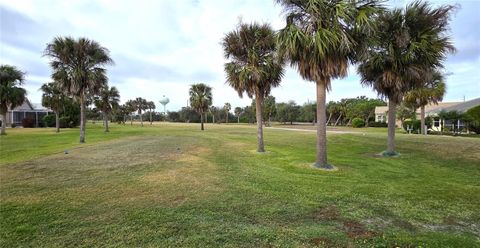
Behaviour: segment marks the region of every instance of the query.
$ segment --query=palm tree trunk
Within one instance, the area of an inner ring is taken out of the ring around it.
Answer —
[[[212,123],[215,123],[215,116],[212,112],[212,120],[213,118]]]
[[[387,148],[386,155],[387,155],[391,156],[396,154],[395,149],[395,141],[396,111],[396,103],[390,100],[389,99],[388,108],[388,131]]]
[[[226,122],[228,125],[228,112],[226,110]]]
[[[329,117],[326,123],[328,127],[328,123],[329,124],[332,117],[333,113],[331,113],[330,112]]]
[[[259,94],[257,94],[256,97],[256,111],[257,131],[257,135],[258,145],[257,152],[265,152],[264,146],[263,133],[263,129],[262,112],[262,108],[263,96],[262,96]]]
[[[85,107],[85,103],[83,97],[81,97],[80,100],[80,143],[85,143],[85,128],[86,124]]]
[[[317,150],[316,161],[315,166],[321,168],[329,168],[327,162],[327,154],[326,131],[326,86],[329,82],[329,79],[325,79],[316,83],[317,93],[317,142],[316,146]]]
[[[425,125],[425,106],[421,106],[421,133],[422,135],[426,135],[427,133],[427,131]]]
[[[0,135],[6,135],[6,126],[7,114],[6,112],[1,114],[2,116],[2,122]]]
[[[133,116],[131,113],[130,115],[131,127],[133,124]]]
[[[339,121],[342,116],[343,112],[342,114],[341,112],[334,125],[334,126],[338,126],[337,125]]]
[[[104,113],[104,122],[105,132],[109,132],[108,122],[108,118],[106,113]]]
[[[203,113],[200,114],[201,120],[201,129],[203,132],[204,128],[204,120]]]
[[[237,116],[237,123],[241,123],[240,122],[239,120],[240,116]]]
[[[150,124],[151,126],[153,122],[152,119],[152,112],[150,109]]]
[[[55,112],[56,118],[56,133],[59,133],[60,131],[60,126],[59,117],[59,113],[57,112]]]
[[[143,119],[142,112],[139,112],[141,124],[142,128],[143,126]]]

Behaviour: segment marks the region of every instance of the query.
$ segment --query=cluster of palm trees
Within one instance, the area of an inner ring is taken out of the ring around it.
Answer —
[[[132,126],[133,124],[133,112],[137,112],[140,118],[141,125],[143,128],[143,115],[144,111],[149,110],[149,121],[151,126],[153,121],[152,116],[152,114],[156,107],[155,103],[153,101],[149,101],[141,97],[137,97],[137,98],[132,100],[128,100],[125,104],[120,107],[119,114],[120,115],[124,116],[124,121],[123,121],[125,124],[125,119],[128,114],[130,117],[130,122]]]
[[[357,65],[362,85],[372,87],[378,94],[389,100],[387,149],[383,155],[390,156],[397,155],[395,148],[395,117],[396,105],[402,102],[407,93],[418,99],[414,93],[408,93],[431,85],[431,72],[440,71],[447,54],[455,50],[446,33],[450,16],[455,6],[445,5],[434,9],[429,3],[417,1],[403,8],[387,9],[382,6],[380,1],[338,1],[316,0],[303,1],[289,0],[276,0],[283,7],[286,18],[286,27],[276,32],[267,24],[251,24],[239,23],[235,30],[225,35],[222,43],[226,60],[225,69],[228,84],[234,88],[241,96],[245,93],[250,97],[255,97],[258,140],[257,152],[264,152],[262,124],[262,101],[269,95],[271,88],[278,86],[284,73],[284,63],[288,63],[298,71],[302,78],[316,83],[317,105],[317,146],[316,167],[328,169],[333,167],[327,163],[326,128],[326,92],[331,89],[331,80],[346,77],[349,65]]]

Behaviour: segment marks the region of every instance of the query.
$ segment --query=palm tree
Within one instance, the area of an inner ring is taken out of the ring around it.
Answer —
[[[212,103],[212,88],[203,83],[199,83],[197,84],[193,84],[190,89],[189,91],[190,99],[190,104],[193,109],[199,114],[200,114],[201,122],[201,130],[204,130],[204,118],[203,114],[207,111],[208,111],[209,107]]]
[[[139,97],[137,97],[134,101],[136,109],[137,110],[140,117],[141,125],[143,128],[143,119],[142,112],[148,108],[148,104],[146,99]]]
[[[435,68],[441,67],[447,53],[454,51],[454,47],[445,32],[448,27],[448,21],[454,6],[447,5],[432,9],[428,3],[414,2],[403,10],[399,8],[381,13],[376,19],[376,26],[381,27],[371,39],[371,45],[367,51],[367,55],[357,69],[361,75],[361,81],[363,85],[370,86],[382,96],[388,98],[388,131],[387,150],[383,153],[386,157],[399,154],[395,151],[395,132],[396,106],[401,103],[405,93],[416,88],[422,87],[424,77],[421,75]]]
[[[267,121],[266,126],[271,126],[271,119],[272,115],[274,115],[276,111],[276,106],[275,97],[270,95],[264,99],[264,104],[263,108],[264,114],[264,119],[265,117]]]
[[[237,116],[237,123],[240,123],[240,115],[241,115],[243,111],[241,107],[236,107],[234,111],[236,116]]]
[[[149,110],[150,124],[151,126],[153,121],[152,118],[152,111],[155,110],[156,106],[154,102],[152,101],[148,101],[147,103],[147,107]]]
[[[231,109],[231,104],[227,102],[227,103],[224,104],[224,110],[226,113],[225,112],[226,116],[226,123],[228,123],[229,113],[229,112]]]
[[[42,105],[51,109],[55,112],[56,122],[56,132],[59,133],[60,131],[59,113],[65,102],[66,95],[65,95],[56,82],[52,82],[50,83],[46,83],[42,85],[40,89],[43,91],[42,98]]]
[[[108,119],[109,115],[113,112],[113,110],[119,106],[120,99],[120,95],[119,92],[116,87],[112,86],[109,90],[108,85],[102,89],[96,97],[94,101],[96,108],[102,111],[103,115],[104,122],[105,132],[109,132]]]
[[[408,92],[405,94],[404,101],[411,105],[418,107],[420,107],[421,127],[421,134],[425,135],[427,134],[425,124],[425,106],[431,103],[438,104],[439,100],[441,102],[446,91],[446,85],[444,81],[443,75],[438,71],[433,71],[424,75],[426,79],[425,84],[421,87]]]
[[[290,62],[291,66],[296,67],[303,79],[316,83],[317,102],[317,153],[315,167],[329,169],[334,168],[327,164],[326,129],[326,91],[331,88],[330,81],[334,79],[346,77],[349,63],[355,62],[365,47],[364,37],[369,34],[369,18],[378,11],[376,1],[338,1],[316,0],[305,1],[283,0],[276,0],[283,7],[286,14],[286,27],[281,30],[278,37],[280,53]]]
[[[7,112],[9,108],[12,109],[23,104],[26,98],[26,89],[19,87],[23,84],[25,77],[25,73],[21,71],[14,66],[6,65],[1,65],[0,68],[0,113],[2,117],[1,135],[6,135],[6,130]]]
[[[108,80],[104,66],[113,63],[108,50],[95,41],[84,38],[80,38],[76,40],[70,37],[56,37],[51,43],[47,44],[45,55],[51,58],[50,64],[53,70],[53,79],[58,82],[61,89],[67,94],[75,97],[80,103],[81,116],[80,121],[80,143],[85,143],[85,138],[86,118],[85,114],[86,102],[87,98],[99,93],[102,88],[106,85]]]
[[[225,35],[222,43],[224,50],[225,57],[231,61],[224,65],[227,76],[227,83],[237,91],[241,98],[245,92],[250,98],[255,97],[256,105],[256,109],[258,152],[265,152],[264,146],[263,135],[262,106],[264,98],[269,95],[272,88],[279,86],[284,73],[283,62],[277,54],[276,39],[276,35],[269,24],[249,24],[239,23],[236,29]]]
[[[131,125],[133,125],[133,112],[135,112],[137,110],[135,100],[128,100],[125,104],[126,111],[129,113],[130,117]]]
[[[212,123],[215,123],[215,117],[218,113],[218,108],[214,106],[210,106],[208,110],[208,112],[210,112],[212,116]],[[208,123],[208,120],[207,121]]]

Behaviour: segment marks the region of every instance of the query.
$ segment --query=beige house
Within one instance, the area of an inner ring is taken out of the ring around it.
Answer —
[[[30,118],[34,120],[35,127],[43,126],[43,122],[42,118],[46,115],[54,113],[49,109],[44,107],[40,104],[32,104],[27,98],[23,104],[13,109],[8,109],[6,117],[6,127],[18,126],[22,126],[22,120],[26,118]],[[0,121],[4,121],[2,117],[0,117]]]
[[[447,111],[457,111],[462,113],[473,107],[480,105],[480,98],[476,98],[469,101],[461,102],[440,102],[437,104],[430,104],[425,106],[425,116],[433,117],[434,122],[432,126],[431,130],[436,131],[440,131],[444,126],[447,127],[454,125],[447,120],[442,120],[437,116],[442,110]],[[387,118],[388,106],[380,106],[375,108],[375,122],[388,122]],[[420,107],[416,111],[417,119],[420,119]],[[396,120],[396,125],[400,127],[402,123],[398,120]],[[463,123],[456,123],[459,127],[463,127]]]
[[[455,111],[460,113],[464,113],[472,108],[480,105],[480,98],[476,98],[471,100],[450,105],[432,109],[428,111],[426,109],[426,116],[429,116],[433,118],[433,122],[431,130],[436,131],[440,131],[444,128],[448,128],[451,130],[461,130],[465,127],[465,123],[460,120],[444,120],[439,118],[438,115],[441,111],[447,111],[445,112]]]

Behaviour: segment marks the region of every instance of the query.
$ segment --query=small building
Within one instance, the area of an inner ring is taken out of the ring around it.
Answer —
[[[436,131],[441,131],[445,127],[453,128],[455,126],[460,129],[465,125],[462,121],[456,120],[457,123],[452,123],[452,120],[442,120],[438,117],[438,113],[442,111],[456,111],[460,113],[464,113],[469,109],[474,107],[480,105],[480,98],[476,98],[468,101],[462,102],[440,102],[437,104],[429,104],[425,106],[425,116],[428,117],[429,116],[433,118],[433,121],[431,130]],[[375,109],[375,122],[388,122],[387,118],[388,106],[377,106]],[[420,107],[416,111],[416,115],[417,119],[420,119]],[[399,126],[401,125],[399,120],[396,120],[396,125]]]
[[[426,116],[429,116],[433,118],[433,121],[431,130],[436,131],[441,131],[445,128],[449,128],[451,130],[461,130],[465,127],[465,123],[461,120],[444,120],[439,117],[438,114],[443,111],[448,112],[455,111],[459,113],[464,113],[472,108],[480,105],[480,98],[476,98],[471,100],[450,105],[451,106],[443,106],[427,111],[426,109]]]
[[[53,114],[53,111],[45,107],[40,104],[32,104],[27,98],[23,104],[13,109],[8,109],[6,117],[6,126],[9,127],[15,126],[17,127],[22,126],[22,120],[26,118],[30,118],[30,119],[34,120],[35,127],[40,127],[44,126],[43,119],[45,115]]]

